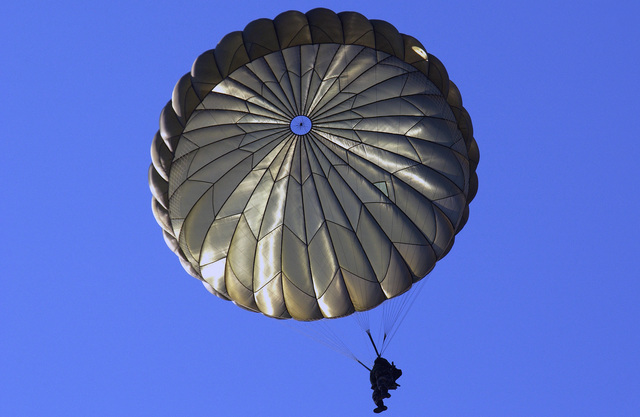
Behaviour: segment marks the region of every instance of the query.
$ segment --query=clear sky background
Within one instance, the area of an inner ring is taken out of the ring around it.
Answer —
[[[636,1],[325,1],[210,1],[10,2],[3,5],[0,29],[1,119],[0,194],[0,416],[369,416],[373,407],[367,373],[360,365],[301,335],[279,322],[238,308],[209,294],[196,279],[189,276],[166,246],[151,212],[147,176],[149,150],[161,109],[169,99],[174,85],[201,52],[213,48],[226,33],[241,29],[252,20],[292,9],[304,11],[320,6],[338,11],[355,10],[372,19],[383,19],[418,39],[441,60],[461,92],[480,148],[479,189],[468,223],[448,256],[436,267],[386,354],[405,372],[385,416],[640,416],[640,310],[638,160],[640,153],[640,33]]]

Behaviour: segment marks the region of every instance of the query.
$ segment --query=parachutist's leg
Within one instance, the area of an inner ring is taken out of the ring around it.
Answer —
[[[376,413],[380,413],[388,409],[388,407],[384,405],[382,400],[380,400],[379,403],[376,403],[377,407],[373,410],[375,414]]]
[[[372,397],[373,401],[377,406],[378,404],[378,403],[382,401],[382,395],[380,391],[377,388],[373,390]]]
[[[377,388],[381,394],[382,399],[383,398],[390,398],[391,395],[390,395],[388,391],[390,386],[391,386],[390,381],[388,378],[384,377],[380,377],[377,381]]]
[[[384,405],[383,400],[384,397],[382,392],[377,388],[373,390],[372,397],[372,398],[374,402],[377,407],[376,410],[383,408],[387,409]],[[373,410],[376,412],[380,412],[381,411],[377,411]]]
[[[377,407],[373,410],[374,412],[375,413],[379,413],[386,410],[387,408],[384,404],[383,400],[380,396],[380,392],[378,392],[380,391],[374,392],[374,402],[376,406]]]

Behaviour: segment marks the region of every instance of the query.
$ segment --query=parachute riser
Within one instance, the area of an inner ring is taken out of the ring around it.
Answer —
[[[360,364],[366,369],[370,372],[373,370],[367,366],[362,362],[358,359],[355,360]]]
[[[376,345],[370,332],[371,331],[366,331],[367,334],[369,338],[376,353],[377,357],[380,357],[381,355],[378,350]]]

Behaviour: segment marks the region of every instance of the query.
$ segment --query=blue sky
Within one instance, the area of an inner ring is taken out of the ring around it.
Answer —
[[[368,416],[372,408],[367,372],[354,362],[268,318],[244,311],[209,294],[198,281],[187,275],[164,243],[151,211],[147,177],[150,145],[162,110],[175,84],[201,52],[213,48],[226,33],[241,29],[252,20],[293,9],[304,12],[321,5],[335,11],[356,10],[371,19],[383,19],[418,39],[441,60],[461,91],[481,152],[479,193],[471,205],[471,218],[448,256],[437,265],[386,354],[404,370],[400,388],[388,402],[387,416],[632,416],[640,413],[640,286],[637,267],[640,204],[637,192],[640,119],[638,64],[640,57],[639,9],[632,1],[565,3],[545,1],[420,2],[290,1],[270,2],[247,0],[240,2],[38,2],[13,2],[3,6],[0,50],[2,90],[1,214],[3,237],[0,244],[0,414],[8,416],[213,416]]]

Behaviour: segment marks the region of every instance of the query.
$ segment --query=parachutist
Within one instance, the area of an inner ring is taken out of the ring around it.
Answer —
[[[397,368],[393,362],[391,364],[384,358],[378,356],[374,362],[374,365],[370,373],[370,377],[371,387],[373,391],[372,398],[376,406],[373,413],[380,413],[383,411],[387,410],[387,406],[385,406],[383,400],[390,397],[392,395],[387,391],[396,389],[400,386],[396,381],[402,374],[401,370]]]

